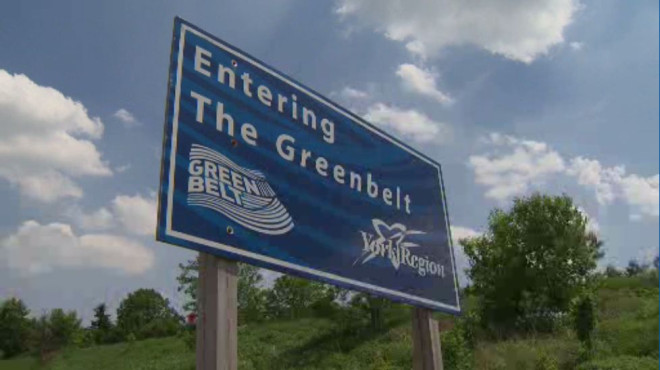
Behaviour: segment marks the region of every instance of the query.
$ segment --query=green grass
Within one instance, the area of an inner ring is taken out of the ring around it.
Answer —
[[[499,341],[478,341],[467,362],[452,360],[463,364],[461,369],[516,369],[549,370],[572,369],[588,370],[633,369],[658,369],[658,285],[648,275],[634,278],[619,277],[605,280],[598,291],[598,306],[599,320],[596,331],[593,351],[587,354],[570,330],[561,330],[551,335],[531,336]],[[239,328],[239,369],[410,369],[412,364],[410,313],[405,310],[390,318],[387,328],[379,332],[359,329],[326,319],[305,319],[246,325]],[[130,369],[135,370],[162,369],[194,369],[194,354],[180,337],[170,337],[80,349],[68,349],[59,353],[42,367],[34,358],[26,356],[0,361],[0,370],[22,370],[35,369],[58,370]],[[452,342],[448,332],[443,334],[445,350],[455,351],[456,341]],[[454,319],[439,314],[444,330],[452,328]],[[464,352],[454,352],[460,358],[466,357]]]
[[[337,327],[336,323],[323,319],[301,319],[303,320],[276,322],[243,326],[239,329],[239,369],[399,369],[412,367],[410,328],[406,323],[395,324],[377,334],[365,330],[350,332]],[[121,369],[141,370],[162,369],[194,369],[195,362],[194,353],[186,347],[183,340],[177,337],[171,337],[119,344],[67,350],[60,353],[45,366],[39,367],[37,361],[29,357],[0,361],[0,369],[4,370],[43,369],[54,370],[66,369],[70,370]]]

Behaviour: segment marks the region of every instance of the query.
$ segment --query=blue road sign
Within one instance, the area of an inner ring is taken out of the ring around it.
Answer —
[[[174,27],[159,198],[157,239],[167,243],[349,288],[432,309],[455,313],[460,312],[456,273],[440,165],[434,161],[298,82],[242,51],[177,18]]]

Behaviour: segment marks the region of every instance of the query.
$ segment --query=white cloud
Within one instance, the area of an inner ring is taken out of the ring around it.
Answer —
[[[133,196],[123,195],[122,194],[115,196],[108,207],[102,207],[92,212],[86,212],[78,206],[71,207],[67,210],[66,215],[78,227],[84,230],[89,231],[109,230],[113,229],[118,232],[140,235],[154,235],[157,221],[156,220],[157,205],[154,192],[146,196],[138,194]]]
[[[571,49],[575,51],[579,51],[583,48],[584,44],[581,42],[570,42],[569,45]]]
[[[577,157],[571,160],[571,165],[566,173],[576,177],[579,184],[594,191],[599,204],[606,205],[617,199],[625,201],[632,209],[632,220],[639,219],[638,214],[659,217],[659,174],[645,178],[635,174],[626,174],[625,166],[603,167],[599,161]]]
[[[638,212],[642,214],[658,217],[659,215],[659,174],[645,178],[632,174],[622,178],[620,186],[623,198]]]
[[[157,221],[156,212],[157,206],[155,194],[148,197],[144,197],[140,195],[131,196],[121,195],[116,196],[112,202],[112,209],[115,216],[119,223],[129,232],[141,235],[154,235]]]
[[[567,170],[568,174],[575,177],[578,183],[583,186],[594,189],[597,200],[600,204],[608,204],[614,201],[616,194],[615,183],[619,182],[625,172],[624,168],[620,166],[609,168],[603,168],[599,161],[588,159],[581,157],[576,157],[571,160],[570,165]]]
[[[396,133],[420,143],[435,141],[444,142],[450,137],[451,131],[448,125],[434,121],[422,113],[414,110],[403,110],[396,107],[386,105],[382,103],[376,103],[368,108],[364,116],[366,120],[386,128],[394,130]]]
[[[467,227],[455,226],[451,226],[452,239],[454,245],[460,245],[459,241],[463,239],[472,238],[477,237],[482,235],[482,233],[475,230]]]
[[[141,274],[153,266],[154,258],[153,254],[149,249],[137,242],[120,236],[101,234],[92,234],[77,236],[73,231],[70,225],[61,223],[53,223],[42,225],[35,221],[31,220],[23,223],[15,233],[0,241],[0,257],[5,260],[8,267],[18,271],[24,275],[32,275],[46,273],[58,268],[104,268],[117,270],[129,274]]]
[[[77,198],[81,198],[83,194],[82,189],[69,178],[56,171],[48,170],[42,173],[26,175],[22,177],[10,180],[13,184],[17,184],[22,195],[40,201],[48,203],[55,201],[60,198],[66,197]]]
[[[389,39],[405,43],[410,52],[423,57],[434,55],[445,47],[452,45],[471,44],[513,60],[529,63],[539,56],[547,53],[551,47],[564,42],[563,32],[566,26],[572,22],[575,13],[580,7],[578,0],[553,0],[519,1],[495,0],[487,1],[439,0],[338,0],[337,13],[343,17],[352,17],[360,22],[381,32]]]
[[[112,173],[106,163],[102,162],[100,153],[92,142],[82,138],[99,139],[103,132],[103,125],[99,118],[90,118],[83,104],[65,96],[55,89],[38,85],[24,75],[12,75],[0,69],[0,177],[19,189],[23,195],[40,201],[49,202],[65,197],[82,197],[82,190],[75,183],[71,177],[84,176],[106,176]]]
[[[76,206],[69,209],[66,213],[73,221],[77,226],[84,230],[107,230],[111,228],[115,225],[115,217],[107,208],[103,207],[91,213],[86,213],[77,206]]]
[[[400,77],[405,88],[413,92],[430,97],[442,104],[450,104],[454,101],[450,96],[439,90],[436,85],[437,74],[431,72],[431,71],[423,69],[412,64],[401,64],[398,68],[396,74]]]
[[[367,99],[369,98],[369,94],[367,92],[360,90],[347,86],[340,91],[337,95],[346,100]]]
[[[488,187],[486,196],[500,201],[527,192],[532,185],[542,185],[551,176],[561,176],[574,180],[583,187],[593,191],[596,199],[600,205],[608,205],[618,200],[627,203],[631,212],[631,220],[637,220],[644,216],[659,217],[659,174],[647,177],[634,174],[627,174],[624,166],[605,167],[599,161],[578,156],[567,161],[569,165],[564,165],[564,158],[544,143],[520,139],[492,133],[488,138],[482,139],[482,143],[489,145],[497,151],[488,154],[470,156],[469,163],[475,173],[477,183]]]
[[[586,227],[587,231],[594,232],[592,233],[598,234],[600,231],[600,225],[596,219],[592,217],[581,207],[577,207],[578,210],[587,221]]]
[[[132,113],[123,108],[121,108],[114,113],[113,116],[118,119],[123,123],[125,127],[132,127],[138,125],[139,125],[139,123]]]
[[[534,141],[521,140],[508,136],[504,136],[497,134],[492,134],[484,141],[497,148],[501,147],[512,150],[504,154],[496,152],[490,154],[469,156],[469,164],[475,173],[477,183],[488,187],[486,197],[501,201],[516,195],[524,193],[531,187],[543,184],[551,176],[565,170],[564,162],[560,155],[543,143]]]

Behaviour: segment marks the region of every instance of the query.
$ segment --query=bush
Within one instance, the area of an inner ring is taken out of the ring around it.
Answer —
[[[572,309],[572,325],[578,339],[590,349],[592,345],[592,338],[596,323],[596,311],[594,298],[590,295],[586,294],[575,300]]]
[[[181,341],[182,340],[187,349],[192,352],[195,352],[196,348],[196,329],[193,327],[189,328],[187,328],[179,332],[178,337]]]
[[[121,302],[117,312],[117,327],[124,337],[132,333],[138,339],[144,339],[152,337],[159,337],[175,334],[180,324],[179,318],[169,305],[169,301],[153,289],[140,289],[131,293]]]
[[[81,321],[77,316],[75,311],[64,312],[62,309],[53,309],[49,314],[43,315],[33,323],[34,328],[32,335],[33,348],[38,352],[42,361],[45,361],[51,353],[72,345],[80,345],[84,340],[81,325]]]
[[[556,360],[552,357],[546,353],[544,352],[545,353],[541,353],[537,360],[535,364],[535,370],[557,370],[560,368],[559,367]]]
[[[473,368],[473,355],[469,344],[466,338],[465,330],[460,325],[456,325],[452,330],[441,333],[441,348],[444,367],[448,369],[465,370],[469,370]]]
[[[590,361],[579,366],[576,370],[658,370],[658,360],[653,358],[645,357],[623,356],[613,357]]]

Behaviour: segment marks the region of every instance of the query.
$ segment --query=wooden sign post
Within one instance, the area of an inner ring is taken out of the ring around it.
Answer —
[[[412,330],[413,348],[413,366],[414,370],[442,370],[443,368],[440,338],[438,323],[432,316],[432,311],[425,309],[415,307],[412,312],[412,322],[413,326]]]
[[[237,292],[238,266],[236,262],[217,257],[204,253],[199,253],[198,317],[196,327],[196,370],[236,370],[238,361],[237,348]]]

